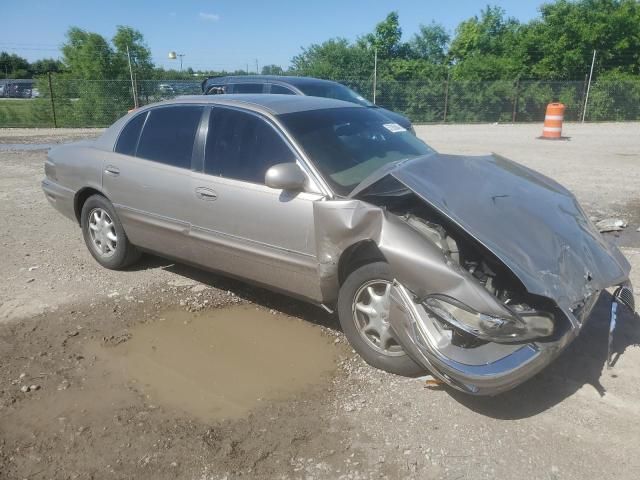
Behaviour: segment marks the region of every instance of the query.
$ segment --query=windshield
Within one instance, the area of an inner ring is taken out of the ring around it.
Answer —
[[[432,149],[405,129],[374,110],[356,107],[304,111],[281,115],[280,119],[295,138],[337,194],[346,196],[361,182],[373,172],[389,163],[433,153]]]
[[[297,87],[304,95],[337,99],[365,106],[373,106],[373,104],[357,93],[346,86],[336,83],[308,83],[310,84],[297,85]]]

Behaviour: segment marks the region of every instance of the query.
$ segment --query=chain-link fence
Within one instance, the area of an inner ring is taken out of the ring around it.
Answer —
[[[566,120],[573,121],[582,119],[587,93],[587,84],[583,81],[502,81],[482,82],[451,80],[443,81],[378,79],[376,89],[376,104],[407,115],[414,123],[538,122],[543,121],[546,105],[553,100],[566,104]],[[106,127],[134,107],[135,98],[142,105],[189,94],[201,94],[201,79],[187,80],[147,80],[135,82],[135,94],[130,79],[106,80],[72,80],[62,76],[49,75],[35,80],[0,80],[0,127]],[[640,120],[640,79],[624,81],[598,81],[591,84],[586,112],[586,121],[611,121]],[[370,99],[374,99],[372,79],[336,79]]]

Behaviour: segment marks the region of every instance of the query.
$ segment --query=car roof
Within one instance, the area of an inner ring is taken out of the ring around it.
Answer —
[[[330,98],[295,95],[263,94],[221,94],[219,95],[191,95],[181,96],[174,99],[148,105],[140,109],[141,110],[165,105],[190,103],[199,104],[215,104],[231,106],[246,107],[274,115],[280,115],[290,113],[313,110],[337,108],[365,108],[357,104]]]
[[[266,83],[273,82],[292,85],[292,86],[297,87],[306,85],[337,84],[334,81],[310,77],[298,76],[259,75],[238,75],[234,76],[208,77],[203,83],[203,85],[238,83]]]

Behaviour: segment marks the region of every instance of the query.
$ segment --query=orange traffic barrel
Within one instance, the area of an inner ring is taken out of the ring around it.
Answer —
[[[565,105],[561,103],[551,103],[547,105],[543,130],[542,138],[549,139],[560,139],[561,137],[563,120],[564,117]]]

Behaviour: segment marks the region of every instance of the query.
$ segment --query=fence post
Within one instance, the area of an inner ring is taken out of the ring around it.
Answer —
[[[445,82],[445,93],[444,106],[443,119],[443,123],[446,123],[447,117],[448,103],[449,83],[450,77],[450,73],[448,70],[447,74],[447,78]]]
[[[517,109],[518,100],[519,94],[519,82],[520,78],[519,77],[516,79],[515,94],[513,102],[512,117],[512,123],[516,123]]]
[[[56,115],[54,98],[52,84],[51,76],[51,72],[49,70],[48,75],[48,83],[49,91],[51,102],[51,106],[53,118],[54,128],[57,128],[57,120]]]

